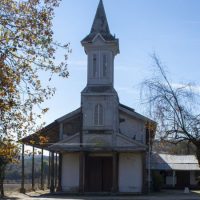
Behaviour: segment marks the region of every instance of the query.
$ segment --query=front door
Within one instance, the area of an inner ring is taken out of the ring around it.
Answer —
[[[176,186],[177,188],[182,189],[186,187],[189,187],[190,185],[190,171],[176,171],[177,182]]]
[[[92,157],[88,156],[86,160],[86,172],[85,176],[86,190],[88,192],[110,192],[112,188],[112,180],[113,175],[112,166],[113,164],[112,157]]]

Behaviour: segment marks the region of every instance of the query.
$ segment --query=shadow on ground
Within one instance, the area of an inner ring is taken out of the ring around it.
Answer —
[[[0,199],[5,200],[19,200],[21,198],[15,197],[8,197],[6,196],[2,198],[0,196]]]
[[[69,200],[162,200],[200,200],[200,191],[192,191],[188,194],[183,194],[185,193],[181,190],[163,190],[162,192],[156,193],[152,193],[148,195],[116,195],[114,196],[106,194],[97,195],[97,194],[78,195],[76,194],[72,195],[64,193],[61,193],[49,194],[48,191],[39,191],[29,192],[26,194],[12,193],[12,195],[7,195],[11,197],[5,198],[7,200],[56,200],[60,200],[64,199]]]
[[[30,194],[26,194],[29,198],[40,199],[52,199],[52,200],[56,199],[60,200],[62,199],[79,200],[133,200],[133,194],[132,196],[128,195],[117,195],[99,194],[100,195],[94,194],[84,194],[86,195],[74,194],[72,195],[63,193],[55,194],[50,194],[46,193],[48,194],[36,194],[34,195]],[[142,200],[148,200],[148,196],[145,197],[143,196]],[[142,197],[142,195],[135,195],[135,197]]]

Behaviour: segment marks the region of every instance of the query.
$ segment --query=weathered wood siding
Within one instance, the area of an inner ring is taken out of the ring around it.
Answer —
[[[143,178],[142,171],[142,158],[141,154],[127,153],[120,153],[119,158],[119,192],[131,192],[138,193],[142,192],[142,176]]]
[[[78,192],[79,186],[79,153],[65,153],[64,155],[63,153],[62,170],[62,187],[63,191],[68,192]]]

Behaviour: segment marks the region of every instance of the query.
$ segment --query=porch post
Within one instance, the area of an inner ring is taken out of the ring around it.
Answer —
[[[50,183],[51,169],[51,153],[49,150],[49,155],[48,168],[48,184],[47,188],[49,189],[50,187]]]
[[[59,157],[59,162],[58,175],[58,184],[57,191],[62,191],[62,182],[61,184],[62,178],[62,155],[60,152]]]
[[[79,163],[79,192],[82,193],[84,192],[85,185],[84,184],[85,165],[85,154],[84,152],[80,152]]]
[[[113,152],[113,181],[112,179],[113,184],[112,188],[112,192],[115,193],[118,191],[118,153],[117,152]]]
[[[21,157],[22,169],[21,174],[22,172],[21,177],[21,184],[20,193],[25,193],[26,192],[24,186],[24,176],[25,178],[24,173],[24,144],[22,144],[22,153]]]
[[[81,150],[79,154],[79,192],[82,193],[83,193],[85,188],[84,181],[85,177],[84,179],[85,173],[85,152]],[[83,125],[83,120],[82,105],[81,106],[81,119],[80,134],[80,149],[82,149],[83,145],[83,129],[82,131]]]
[[[34,180],[35,176],[35,149],[33,145],[32,152],[32,190],[35,191],[35,178]]]
[[[41,190],[44,190],[44,167],[43,154],[43,150],[42,148],[41,155]]]
[[[50,187],[50,191],[52,194],[55,190],[54,179],[55,178],[54,175],[54,152],[52,152],[51,155],[51,176]]]
[[[56,152],[55,157],[56,155],[55,162],[55,188],[57,188],[57,184],[58,174],[58,156]]]
[[[173,169],[173,173],[172,182],[173,187],[175,187],[175,171]]]

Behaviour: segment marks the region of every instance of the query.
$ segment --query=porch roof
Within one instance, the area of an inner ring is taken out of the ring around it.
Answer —
[[[37,148],[44,149],[48,150],[48,147],[53,144],[57,142],[58,142],[59,138],[59,123],[56,121],[54,121],[54,122],[48,125],[42,129],[33,134],[30,135],[21,139],[20,142],[27,145],[36,147]],[[42,142],[41,139],[41,137],[45,137],[47,141],[46,142]]]
[[[31,146],[33,146],[37,148],[49,150],[49,147],[59,141],[60,129],[60,123],[66,122],[64,123],[69,123],[75,119],[76,118],[80,116],[81,112],[81,108],[79,108],[57,119],[53,122],[35,133],[21,139],[20,141],[24,144]],[[41,136],[46,138],[47,140],[47,142],[42,142],[40,138],[41,138]]]

